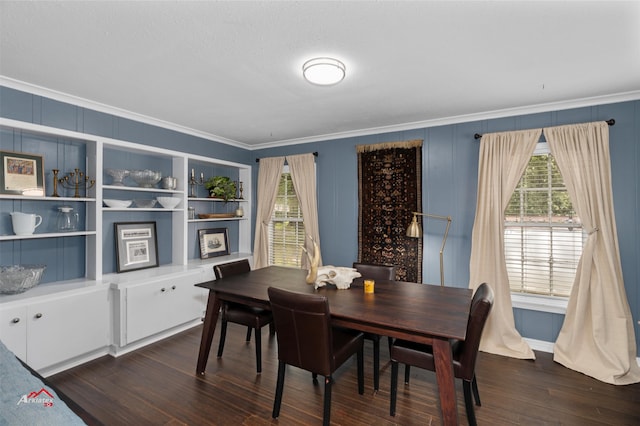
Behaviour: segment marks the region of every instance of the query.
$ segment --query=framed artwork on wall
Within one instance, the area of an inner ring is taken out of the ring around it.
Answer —
[[[117,269],[118,273],[155,267],[159,267],[156,227],[156,222],[122,222],[118,223],[114,223]]]
[[[200,255],[201,259],[205,259],[230,254],[229,244],[228,229],[226,228],[214,228],[212,229],[202,229],[198,230],[200,250]]]
[[[43,157],[39,155],[24,153],[5,151],[0,151],[0,161],[1,165],[0,182],[0,193],[30,196],[44,196],[45,192],[44,187],[44,178]]]

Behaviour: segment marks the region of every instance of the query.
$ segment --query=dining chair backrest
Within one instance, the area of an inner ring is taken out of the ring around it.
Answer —
[[[330,323],[330,314],[328,301],[326,297],[317,295],[296,293],[272,287],[268,287],[268,293],[275,324],[278,347],[278,357],[279,361],[325,376],[330,376],[335,369],[332,353],[332,331]]]
[[[472,380],[475,370],[475,365],[483,330],[493,305],[494,299],[494,295],[492,290],[488,284],[482,283],[476,290],[472,299],[468,321],[467,325],[466,338],[464,342],[456,341],[453,345],[454,358],[459,362],[460,373],[459,371],[460,378],[467,380]],[[458,356],[455,356],[456,352]]]
[[[216,265],[213,267],[216,279],[220,279],[226,276],[229,276],[247,272],[250,272],[251,268],[248,259],[243,259],[237,261]]]
[[[367,279],[380,280],[395,280],[396,273],[396,269],[395,265],[391,265],[371,264],[364,263],[354,262],[353,267],[361,274],[363,278]]]

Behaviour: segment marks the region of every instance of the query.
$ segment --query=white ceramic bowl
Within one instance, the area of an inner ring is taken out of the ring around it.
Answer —
[[[103,199],[104,203],[109,207],[114,208],[125,208],[129,207],[132,203],[132,201],[130,200],[107,199]]]
[[[14,294],[21,293],[39,284],[43,273],[46,268],[46,265],[14,265],[12,266],[4,266],[0,267],[0,293],[7,294]]]
[[[168,209],[172,209],[176,207],[180,202],[181,199],[178,197],[157,197],[157,201],[165,208]]]
[[[154,199],[135,199],[134,202],[137,208],[153,208],[156,204],[156,200]]]

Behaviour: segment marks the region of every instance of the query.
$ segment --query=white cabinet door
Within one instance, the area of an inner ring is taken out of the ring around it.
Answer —
[[[27,352],[28,364],[33,368],[38,370],[107,346],[109,345],[110,321],[109,289],[101,289],[96,291],[68,296],[31,304],[27,311]]]
[[[197,272],[188,276],[169,278],[143,285],[133,286],[126,289],[126,335],[124,344],[128,344],[138,340],[189,322],[200,317],[203,312],[203,297],[202,289],[193,285],[201,280],[201,274]]]
[[[17,307],[8,308],[0,310],[0,339],[8,349],[12,351],[17,357],[26,362],[27,349],[26,336],[26,329],[27,325],[26,316],[27,309],[26,306],[19,306]]]

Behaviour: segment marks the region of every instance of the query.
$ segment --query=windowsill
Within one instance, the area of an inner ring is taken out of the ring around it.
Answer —
[[[521,294],[511,293],[512,306],[515,308],[538,311],[565,315],[568,302],[568,299],[555,297]]]

